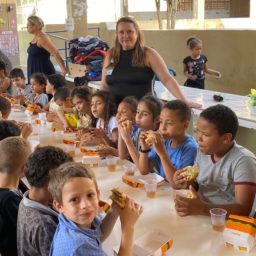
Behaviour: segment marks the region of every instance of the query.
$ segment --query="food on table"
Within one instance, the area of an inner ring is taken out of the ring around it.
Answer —
[[[120,206],[120,208],[124,209],[125,208],[126,200],[127,196],[118,188],[115,188],[110,191],[112,191],[112,195],[110,197],[114,202]]]

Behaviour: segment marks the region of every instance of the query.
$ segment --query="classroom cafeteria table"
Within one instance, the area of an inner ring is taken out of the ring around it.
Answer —
[[[188,256],[192,255],[203,256],[229,256],[244,255],[224,246],[222,233],[213,230],[211,225],[209,216],[196,216],[180,217],[175,213],[173,198],[174,191],[166,182],[158,187],[156,198],[152,199],[146,197],[145,191],[141,188],[133,188],[122,182],[123,169],[120,164],[115,172],[110,172],[104,165],[97,168],[92,168],[97,180],[100,191],[100,198],[106,202],[111,203],[109,197],[111,193],[110,190],[115,187],[118,187],[137,202],[143,205],[144,210],[135,227],[135,239],[154,229],[159,229],[166,233],[169,237],[173,239],[173,247],[164,255],[181,256]],[[50,129],[43,125],[39,130],[40,134],[32,135],[32,138],[36,138],[40,140],[40,144],[43,146],[48,144],[63,147],[63,144],[57,141]],[[120,243],[120,222],[118,221],[112,233],[107,240],[103,243],[103,247],[109,256],[114,254],[112,248]],[[17,120],[24,120],[24,116],[22,112],[12,112],[11,116]],[[81,154],[79,154],[77,149],[77,155],[74,161],[81,161]],[[250,252],[245,255],[256,255],[256,247]],[[138,175],[138,170],[135,174]]]

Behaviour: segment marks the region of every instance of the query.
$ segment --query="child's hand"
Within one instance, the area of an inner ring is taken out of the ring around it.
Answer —
[[[151,135],[153,139],[154,137],[153,142],[153,147],[154,147],[156,152],[159,156],[163,153],[167,151],[166,150],[164,144],[164,140],[162,134],[159,132],[152,132]]]
[[[118,131],[120,134],[122,138],[125,142],[132,137],[130,137],[131,130],[130,126],[126,125],[123,124],[125,123],[120,123],[118,126]]]
[[[190,74],[189,79],[195,81],[197,78],[197,76],[195,75],[191,75]]]
[[[195,215],[204,214],[204,205],[202,201],[200,199],[197,192],[196,192],[192,186],[190,186],[189,189],[192,194],[192,198],[187,198],[177,195],[176,195],[174,200],[175,204],[175,208],[178,215],[182,217],[190,215]]]
[[[221,77],[221,73],[219,72],[217,72],[216,77],[216,79],[220,79]]]
[[[140,134],[140,136],[139,140],[141,149],[146,150],[150,149],[150,146],[147,144],[145,140],[146,140],[148,132],[145,132],[143,130]]]
[[[111,146],[107,145],[99,145],[101,146],[97,147],[97,150],[100,156],[100,157],[104,158],[110,155],[114,155],[113,153],[114,150]]]
[[[127,228],[131,228],[134,226],[142,212],[143,212],[143,207],[135,202],[134,201],[134,200],[128,197],[127,196],[125,208],[123,209],[122,210],[119,206],[117,209],[118,213],[119,212],[122,230],[126,229]]]
[[[178,189],[184,189],[188,188],[188,183],[186,177],[182,174],[186,171],[183,169],[176,171],[173,176],[173,181],[175,185]]]
[[[101,128],[100,129],[96,128],[92,128],[94,129],[91,129],[90,133],[93,137],[102,138],[106,137],[105,131]]]

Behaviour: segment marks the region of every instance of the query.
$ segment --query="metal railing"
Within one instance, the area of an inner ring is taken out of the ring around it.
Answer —
[[[70,39],[56,35],[56,33],[62,33],[69,32],[66,30],[52,30],[54,31],[50,31],[44,32],[51,37],[64,41],[64,48],[59,48],[56,50],[61,51],[65,51],[65,62],[67,68],[68,62],[68,57],[69,43]],[[88,30],[97,30],[97,36],[100,37],[100,27],[96,27],[98,26],[94,27],[88,27]]]

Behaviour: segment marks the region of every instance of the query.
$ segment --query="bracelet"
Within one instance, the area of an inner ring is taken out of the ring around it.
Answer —
[[[139,146],[139,151],[142,153],[149,153],[150,151],[150,149],[144,150],[140,147]]]

